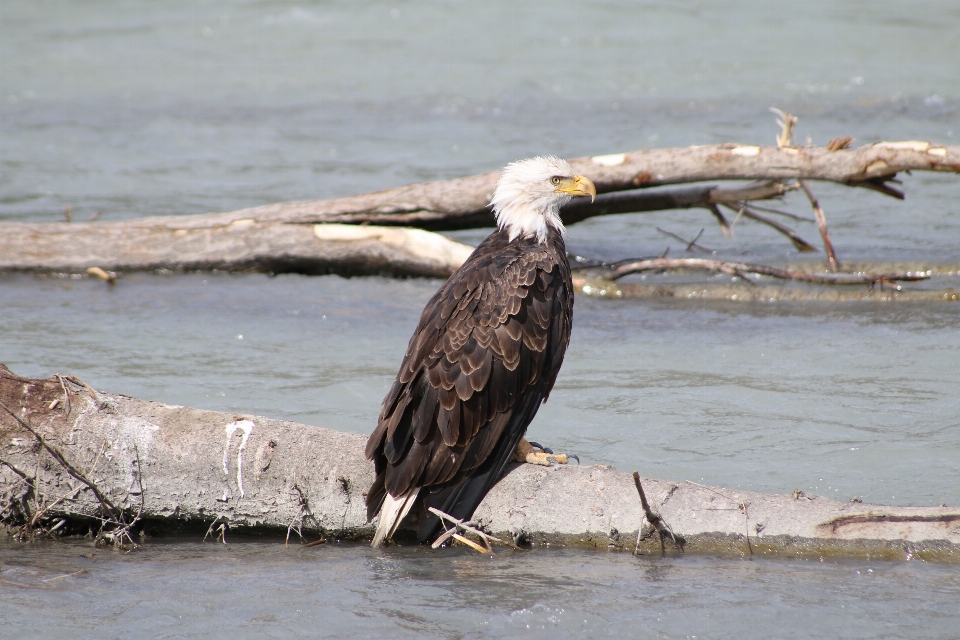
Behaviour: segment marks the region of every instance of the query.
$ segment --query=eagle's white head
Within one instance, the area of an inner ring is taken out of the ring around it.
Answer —
[[[535,235],[540,243],[546,242],[548,225],[552,226],[563,235],[564,229],[559,213],[561,206],[576,196],[590,196],[592,201],[596,194],[595,186],[588,178],[574,174],[568,162],[553,156],[540,156],[515,162],[504,167],[491,202],[499,227],[507,231],[511,241],[518,237]]]

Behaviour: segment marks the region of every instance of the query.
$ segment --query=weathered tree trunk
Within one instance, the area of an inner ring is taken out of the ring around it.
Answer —
[[[451,180],[410,185],[369,194],[326,200],[277,204],[224,213],[142,218],[118,221],[78,223],[0,222],[0,272],[82,272],[92,268],[117,271],[167,270],[253,270],[267,272],[416,275],[448,275],[449,262],[424,255],[421,244],[407,251],[408,243],[381,231],[353,235],[341,229],[315,230],[315,223],[370,224],[440,230],[493,226],[493,217],[487,205],[499,174],[495,172]],[[889,194],[901,195],[885,184],[900,170],[960,171],[960,147],[937,146],[926,142],[877,143],[855,149],[765,147],[730,144],[672,149],[657,149],[571,160],[574,169],[592,178],[601,194],[595,203],[571,203],[562,213],[568,224],[599,215],[680,208],[707,207],[725,224],[716,206],[775,197],[792,188],[781,181],[789,179],[817,179],[873,188]],[[729,188],[712,185],[646,190],[650,186],[729,179],[755,179],[769,182],[744,188]]]
[[[281,536],[298,529],[306,536],[324,535],[348,539],[368,539],[375,529],[365,519],[364,494],[374,477],[372,466],[362,455],[365,437],[273,419],[172,406],[96,391],[69,376],[38,380],[18,377],[0,364],[0,502],[8,527],[28,522],[64,533],[99,529],[101,519],[130,521],[138,514],[134,528],[156,533],[222,527],[227,536],[237,532]],[[894,558],[915,557],[953,562],[960,560],[960,509],[891,507],[841,502],[820,497],[768,495],[645,478],[641,480],[648,501],[688,551],[806,555],[836,554]],[[521,465],[511,469],[482,502],[473,518],[488,532],[522,541],[633,549],[646,519],[631,475],[606,466],[568,466],[547,468]],[[661,550],[657,536],[640,543],[641,550]]]
[[[163,223],[149,224],[103,223],[49,224],[11,223],[0,224],[0,272],[53,272],[82,273],[93,268],[118,272],[169,270],[174,271],[214,270],[283,273],[413,276],[446,278],[470,255],[472,248],[434,233],[418,229],[332,224],[317,225],[276,223],[239,220],[224,225],[176,227],[177,218],[167,218]]]

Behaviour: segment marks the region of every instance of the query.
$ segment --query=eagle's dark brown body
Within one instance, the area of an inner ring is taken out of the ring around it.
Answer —
[[[551,227],[543,244],[534,236],[509,240],[507,230],[499,229],[489,236],[435,294],[426,307],[408,347],[396,379],[384,401],[377,427],[367,442],[366,455],[375,462],[376,479],[367,496],[368,518],[377,515],[387,493],[400,497],[419,487],[419,538],[424,541],[434,534],[440,521],[425,509],[430,506],[467,520],[502,473],[532,419],[554,385],[571,334],[573,291],[563,237]]]

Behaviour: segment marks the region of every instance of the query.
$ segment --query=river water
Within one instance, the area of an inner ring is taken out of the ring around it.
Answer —
[[[68,206],[75,220],[221,211],[287,200],[329,197],[495,169],[513,159],[546,152],[572,157],[642,148],[723,142],[772,143],[776,130],[770,105],[798,114],[797,139],[926,139],[955,145],[960,133],[960,4],[942,1],[738,2],[315,2],[12,2],[0,7],[0,220],[60,220]],[[926,564],[650,557],[555,548],[485,557],[457,550],[389,549],[334,544],[293,552],[274,542],[229,540],[229,546],[158,538],[130,555],[93,550],[86,541],[0,546],[0,615],[5,637],[286,637],[290,635],[344,637],[953,637],[960,628],[960,571]],[[651,476],[778,493],[791,491],[900,505],[960,505],[960,308],[950,304],[784,302],[762,305],[661,300],[605,300],[579,296],[570,349],[555,391],[530,429],[531,438],[580,455],[584,464],[610,464]],[[124,276],[114,288],[86,279],[16,276],[0,278],[0,360],[20,375],[76,374],[97,389],[177,404],[265,415],[359,433],[369,432],[420,310],[439,283],[431,280],[206,274]],[[955,176],[904,175],[905,202],[836,186],[816,185],[841,259],[960,265],[960,191]],[[706,227],[701,242],[725,256],[772,262],[796,259],[792,246],[765,228],[744,223],[726,240],[701,211],[596,218],[570,228],[569,248],[588,257],[611,259],[684,251],[656,226],[690,238]],[[818,235],[813,224],[790,221],[810,241]],[[809,216],[801,198],[788,198],[784,208]],[[482,230],[452,235],[476,244]]]

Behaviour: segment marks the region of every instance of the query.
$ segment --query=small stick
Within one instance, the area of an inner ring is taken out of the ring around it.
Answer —
[[[489,535],[471,526],[471,522],[462,521],[431,506],[428,510],[435,515],[454,524],[453,532],[458,528],[476,535],[485,541],[489,545],[490,541],[496,542],[500,544],[509,544],[495,537]],[[433,543],[433,548],[438,548],[442,542],[451,537],[457,537],[448,530]],[[517,547],[511,544],[511,546]]]
[[[688,244],[685,250],[690,251],[694,247],[700,248],[705,251],[712,253],[715,253],[715,251],[705,247],[702,247],[696,244],[697,240],[699,240],[705,230],[703,227],[700,231]]]
[[[677,548],[683,551],[683,538],[677,538],[671,528],[664,521],[661,516],[654,513],[648,504],[640,479],[638,471],[633,471],[633,478],[641,501],[641,505],[647,520],[659,533],[661,546],[661,552],[665,552],[664,540],[668,537],[673,541]]]
[[[328,541],[323,538],[311,542],[303,544],[298,548],[301,550],[312,547],[324,544]]]
[[[216,532],[220,531],[220,540],[223,544],[227,544],[225,540],[226,520],[223,521],[217,529],[213,529],[222,516],[217,516],[212,522],[204,536],[203,541],[205,542],[208,537],[213,537]]]
[[[89,267],[86,271],[87,274],[98,278],[112,285],[116,283],[116,275],[108,272],[99,267]]]
[[[302,519],[299,525],[294,530],[294,524],[297,520],[302,515],[303,511],[303,505],[301,504],[299,508],[298,513],[292,518],[288,527],[285,542],[285,546],[289,546],[289,542],[291,533],[295,530],[297,533],[301,540],[303,540],[302,531]]]
[[[798,118],[789,113],[771,106],[770,111],[780,116],[781,120],[777,120],[777,124],[781,127],[781,131],[776,138],[777,146],[780,148],[792,146],[792,133],[794,128],[798,121]]]
[[[656,226],[656,230],[662,233],[687,244],[686,251],[690,251],[695,248],[705,253],[716,254],[716,251],[701,245],[698,245],[696,242],[704,232],[703,228],[694,239],[689,241],[678,235]]]
[[[712,203],[707,207],[717,220],[717,221],[721,228],[724,237],[730,237],[731,233],[730,226],[725,217],[716,204]]]
[[[837,151],[848,148],[854,140],[854,138],[850,136],[838,136],[828,142],[825,148],[831,151]]]
[[[811,252],[816,250],[813,246],[788,227],[778,222],[760,214],[752,210],[749,206],[744,203],[740,208],[738,214],[738,220],[741,215],[767,225],[773,228],[790,239],[797,250],[803,252]],[[735,208],[725,205],[733,209]]]
[[[805,180],[799,180],[799,183],[809,199],[815,214],[819,230],[824,244],[824,248],[827,255],[828,261],[831,271],[837,272],[840,267],[840,264],[837,258],[830,238],[824,213],[818,201],[809,188]]]
[[[54,375],[59,381],[64,395],[65,407],[65,415],[69,417],[71,410],[70,395],[66,388],[63,376],[58,373]],[[51,409],[53,408],[51,405]]]
[[[452,536],[454,539],[468,546],[481,553],[489,553],[491,549],[482,547],[476,543],[461,535],[456,533],[452,534]]]
[[[760,206],[751,202],[749,205],[752,209],[776,214],[788,217],[794,220],[804,222],[815,222],[815,219],[795,214],[785,211],[769,207]]]

